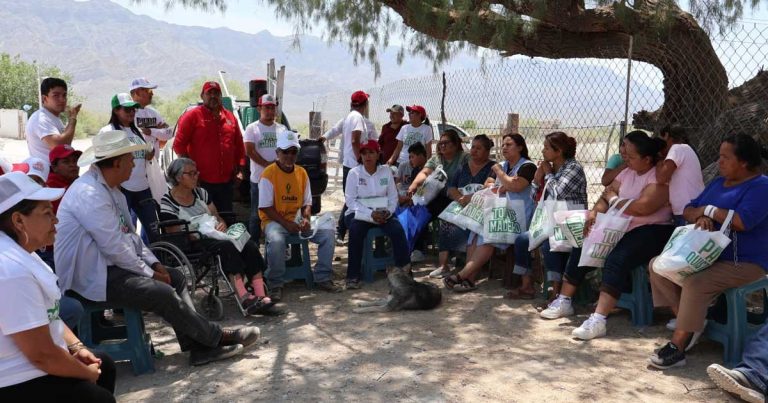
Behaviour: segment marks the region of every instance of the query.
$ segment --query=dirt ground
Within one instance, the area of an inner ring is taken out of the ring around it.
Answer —
[[[506,301],[500,280],[482,281],[477,292],[461,295],[444,290],[442,305],[432,311],[415,311],[360,315],[351,312],[356,302],[385,296],[388,288],[384,274],[379,274],[374,284],[364,284],[363,289],[333,294],[307,290],[300,281],[288,285],[282,307],[289,313],[279,317],[241,317],[232,300],[226,298],[224,326],[255,325],[260,327],[265,342],[249,349],[243,356],[201,367],[189,367],[187,354],[180,352],[170,328],[154,315],[147,315],[147,324],[156,349],[164,353],[152,375],[134,376],[128,363],[118,363],[119,371],[116,394],[119,401],[419,401],[502,401],[517,402],[540,401],[631,401],[654,402],[687,401],[736,401],[710,383],[705,370],[710,363],[722,361],[722,346],[705,340],[689,354],[687,366],[663,372],[647,369],[646,360],[653,350],[666,342],[669,332],[663,326],[668,317],[659,316],[653,327],[633,328],[628,312],[619,311],[609,319],[609,336],[588,342],[576,341],[569,333],[589,315],[589,307],[578,308],[576,317],[550,321],[539,319],[536,308],[545,301]],[[336,247],[335,278],[342,281],[346,267],[346,248]],[[418,280],[439,282],[425,278],[435,259],[415,266]],[[334,195],[323,198],[324,210],[334,209]]]

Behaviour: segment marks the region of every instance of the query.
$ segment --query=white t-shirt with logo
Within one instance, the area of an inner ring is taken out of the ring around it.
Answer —
[[[32,114],[29,119],[25,130],[27,143],[29,151],[31,157],[39,158],[48,161],[49,159],[50,148],[42,139],[50,135],[59,134],[63,133],[65,129],[65,125],[61,119],[53,114],[43,107]]]
[[[147,168],[146,151],[141,150],[133,153],[134,161],[134,166],[129,179],[121,184],[120,186],[129,191],[137,192],[149,189],[149,182],[147,176]],[[147,144],[145,140],[132,131],[130,127],[123,127],[122,129],[128,136],[128,140],[133,144]],[[102,128],[99,133],[115,130],[111,124]]]
[[[14,334],[44,326],[48,326],[53,343],[66,351],[67,345],[64,339],[64,325],[59,315],[61,293],[57,283],[57,277],[47,265],[34,253],[30,254],[22,249],[4,233],[0,232],[0,388],[22,383],[48,374],[34,366],[18,347],[11,337]]]
[[[433,140],[433,132],[431,126],[423,124],[418,127],[414,127],[409,124],[405,124],[400,130],[396,138],[398,140],[404,142],[398,158],[398,163],[403,163],[408,161],[409,157],[408,148],[412,145],[418,143],[422,143],[426,149]]]
[[[147,105],[145,108],[137,108],[134,123],[139,129],[144,128],[150,128],[150,138],[146,139],[147,141],[151,142],[156,153],[154,158],[157,160],[159,156],[160,146],[160,141],[168,141],[173,135],[173,131],[171,127],[160,129],[156,126],[166,123],[163,117],[153,108]]]
[[[274,123],[270,126],[264,125],[261,121],[257,121],[250,124],[246,127],[243,139],[245,143],[253,143],[258,154],[268,162],[273,162],[276,158],[276,148],[277,134],[286,130],[285,126],[278,123]],[[250,181],[257,184],[265,167],[258,164],[254,161],[250,159],[250,166],[251,172]]]
[[[370,139],[376,139],[377,136],[375,137],[370,134],[369,124],[364,116],[357,111],[352,110],[344,120],[342,128],[343,166],[350,168],[357,167],[358,163],[353,150],[352,143],[352,132],[357,131],[361,131],[360,145],[366,142]]]

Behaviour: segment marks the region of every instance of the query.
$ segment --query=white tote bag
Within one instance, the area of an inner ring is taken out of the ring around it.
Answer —
[[[464,226],[464,221],[459,214],[464,207],[459,202],[453,201],[438,215],[438,218],[455,225],[463,229],[467,229]],[[472,183],[474,184],[469,184],[459,189],[462,195],[471,195],[483,189],[484,185]]]
[[[169,188],[162,170],[156,157],[154,159],[146,163],[146,173],[150,189],[153,199],[160,203],[163,196],[168,192]]]
[[[498,196],[490,189],[484,189],[474,194],[470,202],[460,211],[459,216],[460,223],[459,226],[476,233],[481,234],[483,230],[485,200],[488,198],[497,198]]]
[[[439,193],[445,186],[447,182],[447,175],[440,164],[427,178],[423,184],[416,191],[412,198],[413,203],[417,205],[426,205],[436,198]]]
[[[483,209],[483,229],[481,234],[485,243],[514,244],[515,240],[519,234],[525,231],[526,225],[525,205],[523,201],[518,199],[514,200],[510,200],[504,195],[486,198]]]
[[[544,241],[554,234],[554,229],[555,225],[553,215],[555,211],[569,210],[566,201],[557,200],[557,194],[552,191],[551,197],[545,200],[540,201],[535,209],[529,229],[528,228],[530,241],[528,250],[532,251],[539,247]],[[547,181],[544,186],[545,192],[548,183]]]
[[[589,210],[569,210],[567,211],[556,211],[553,216],[554,216],[555,223],[567,240],[571,247],[579,248],[583,246],[584,235],[584,228]]]
[[[731,242],[729,235],[731,222],[734,214],[734,210],[729,210],[728,214],[719,231],[707,231],[695,228],[694,224],[676,228],[666,245],[660,256],[655,259],[653,266],[654,271],[677,284],[682,285],[685,279],[689,276],[704,270],[713,264],[719,257],[722,252]]]
[[[595,222],[583,243],[583,250],[579,262],[579,266],[602,268],[604,266],[606,258],[626,232],[632,218],[629,216],[624,216],[623,213],[633,200],[629,198],[622,208],[617,210],[615,207],[611,207],[606,213],[598,213]]]

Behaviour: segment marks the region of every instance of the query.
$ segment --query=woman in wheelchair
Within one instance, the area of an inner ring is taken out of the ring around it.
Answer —
[[[234,288],[238,300],[246,314],[271,314],[280,313],[273,308],[274,303],[267,297],[262,274],[265,265],[257,243],[253,240],[248,240],[242,250],[238,251],[233,242],[202,237],[190,233],[190,237],[196,237],[193,241],[195,246],[209,253],[214,253],[219,256],[223,269]],[[207,214],[216,218],[218,231],[226,232],[227,225],[203,188],[197,186],[199,173],[196,168],[195,162],[187,158],[178,158],[167,167],[166,180],[172,187],[163,197],[160,204],[160,221],[177,220],[189,221],[194,217]],[[166,233],[183,231],[183,225],[163,227]],[[250,284],[251,290],[246,289]]]

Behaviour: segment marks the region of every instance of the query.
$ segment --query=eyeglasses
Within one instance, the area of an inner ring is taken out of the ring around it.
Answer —
[[[198,176],[200,172],[196,170],[194,171],[184,172],[181,174],[186,175],[193,176]]]
[[[449,141],[440,141],[436,144],[439,146],[446,146],[450,144],[453,144]]]

